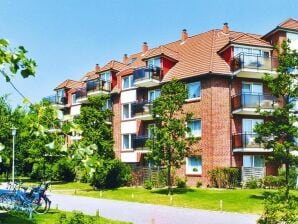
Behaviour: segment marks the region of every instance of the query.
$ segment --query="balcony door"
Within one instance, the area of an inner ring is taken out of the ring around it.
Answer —
[[[246,148],[259,148],[260,146],[260,144],[255,142],[256,134],[254,131],[255,127],[257,123],[263,123],[263,120],[261,119],[243,119],[242,122],[243,138],[242,136],[243,146]]]
[[[244,82],[242,84],[242,105],[246,106],[244,107],[254,108],[258,107],[260,105],[260,101],[263,95],[263,85],[262,83]]]

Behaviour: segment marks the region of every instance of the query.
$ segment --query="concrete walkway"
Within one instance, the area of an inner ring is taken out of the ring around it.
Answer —
[[[246,214],[223,212],[209,211],[205,210],[182,208],[158,205],[154,205],[121,201],[75,196],[55,194],[51,193],[50,198],[52,201],[52,208],[54,208],[58,205],[59,210],[71,211],[76,210],[81,211],[87,214],[94,215],[96,214],[96,210],[99,210],[100,217],[101,216],[112,219],[130,222],[137,224],[241,224],[255,224],[259,216],[252,214]]]

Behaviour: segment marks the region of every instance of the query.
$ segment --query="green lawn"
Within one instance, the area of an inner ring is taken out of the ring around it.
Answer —
[[[6,213],[0,213],[0,223],[3,224],[59,224],[59,218],[62,213],[65,213],[66,215],[70,215],[70,212],[63,212],[56,210],[50,210],[48,214],[38,215],[34,214],[32,220],[30,220],[24,215],[26,214],[17,215]],[[96,217],[94,224],[129,224],[126,222],[116,221],[108,219],[101,217]]]
[[[222,210],[225,211],[247,213],[254,213],[261,214],[263,209],[263,193],[266,190],[260,189],[205,189],[190,188],[188,189],[176,189],[172,198],[172,206],[214,210],[220,210],[220,200],[222,200],[223,204]],[[170,198],[167,194],[167,190],[165,189],[148,191],[142,188],[121,188],[113,190],[98,191],[94,191],[88,184],[76,183],[69,183],[65,184],[52,185],[52,191],[56,193],[68,194],[85,196],[98,198],[102,197],[103,198],[137,202],[154,204],[171,205]]]

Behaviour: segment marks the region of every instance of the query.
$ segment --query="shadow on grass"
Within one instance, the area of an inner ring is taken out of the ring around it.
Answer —
[[[275,192],[264,191],[262,194],[257,194],[259,195],[255,194],[251,195],[250,198],[255,199],[263,200],[269,196],[276,194]]]
[[[194,192],[194,190],[189,188],[174,188],[173,190],[172,188],[172,193],[175,194],[184,194],[190,192]],[[151,193],[158,194],[168,195],[169,191],[168,189],[159,189],[157,190],[152,190]]]

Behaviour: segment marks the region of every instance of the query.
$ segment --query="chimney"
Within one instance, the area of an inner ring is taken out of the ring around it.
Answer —
[[[188,38],[188,34],[186,29],[183,29],[182,32],[181,41],[183,42]]]
[[[127,54],[124,54],[123,58],[123,62],[124,64],[128,64],[128,58]]]
[[[229,32],[229,28],[228,23],[224,23],[223,29],[222,32],[226,34],[230,33]]]
[[[95,67],[95,72],[99,72],[100,71],[100,67],[99,64],[96,64]]]
[[[148,52],[148,47],[147,42],[144,42],[142,47],[142,51],[144,54],[147,50]]]

